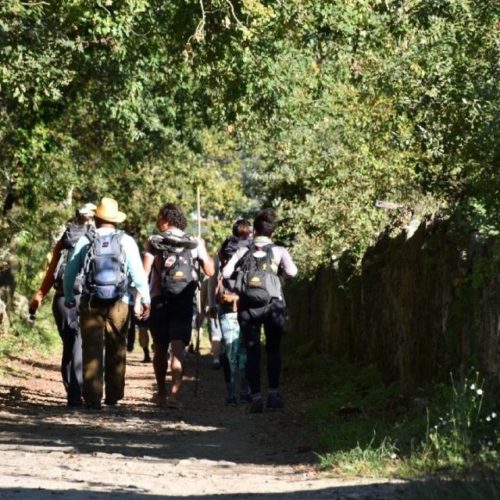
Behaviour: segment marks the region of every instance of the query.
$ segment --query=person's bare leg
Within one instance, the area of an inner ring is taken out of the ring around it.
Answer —
[[[173,340],[171,343],[172,354],[171,361],[171,374],[172,378],[171,393],[171,398],[177,401],[179,391],[182,381],[183,369],[183,365],[185,354],[185,345],[183,341],[179,340]]]
[[[168,354],[167,350],[161,346],[155,345],[153,360],[154,369],[157,385],[157,393],[155,397],[156,402],[160,403],[165,400],[167,394],[166,385],[166,380],[168,357],[167,359]]]

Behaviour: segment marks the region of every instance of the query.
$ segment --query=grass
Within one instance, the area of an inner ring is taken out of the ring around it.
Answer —
[[[288,357],[287,372],[301,375],[292,382],[311,397],[307,416],[317,425],[318,433],[315,448],[321,470],[345,476],[418,478],[432,476],[461,477],[468,474],[493,474],[500,467],[500,428],[493,397],[482,383],[480,375],[474,372],[466,379],[419,388],[412,394],[404,394],[397,383],[385,385],[374,366],[362,367],[346,363],[335,363],[314,351],[314,346],[306,345],[294,350],[294,357]],[[303,360],[309,360],[306,368]]]
[[[9,331],[0,338],[0,375],[7,370],[7,361],[10,356],[17,356],[28,353],[32,354],[37,353],[43,355],[48,355],[54,353],[60,346],[60,341],[52,315],[50,298],[47,298],[43,305],[39,310],[35,321],[31,321],[24,312],[12,315],[10,318],[10,326]]]

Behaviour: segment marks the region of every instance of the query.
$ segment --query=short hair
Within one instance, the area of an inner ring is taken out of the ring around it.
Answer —
[[[233,225],[232,229],[232,233],[235,237],[244,239],[248,238],[250,234],[251,226],[249,221],[245,219],[238,219]]]
[[[270,237],[274,231],[276,224],[277,220],[277,216],[275,212],[272,208],[265,208],[255,217],[254,222],[254,229],[257,234],[261,236],[265,236]]]
[[[182,230],[186,228],[187,224],[187,220],[182,210],[178,205],[171,203],[166,203],[160,208],[159,212],[159,216],[166,222],[170,225],[174,226]]]

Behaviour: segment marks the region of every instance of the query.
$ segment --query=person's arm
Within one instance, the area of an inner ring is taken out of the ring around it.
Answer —
[[[145,249],[142,262],[144,270],[147,276],[149,276],[151,272],[155,256],[152,249],[151,248],[151,244],[148,242],[145,247]]]
[[[125,247],[125,251],[127,256],[127,271],[135,285],[137,291],[134,306],[134,314],[138,319],[147,320],[151,311],[151,303],[148,280],[149,270],[146,272],[141,259],[139,249],[134,239],[128,235],[124,235],[124,239],[123,243]]]
[[[292,278],[296,276],[298,272],[298,270],[289,253],[287,249],[282,248],[282,255],[279,266],[280,274],[282,276],[285,278]]]
[[[123,243],[127,257],[127,271],[135,285],[138,293],[141,297],[142,304],[151,304],[148,280],[147,275],[142,263],[138,246],[134,239],[128,235],[124,235]]]
[[[55,279],[54,274],[61,255],[62,245],[61,238],[56,243],[54,247],[52,252],[52,256],[41,285],[39,289],[33,298],[29,305],[30,310],[36,311],[46,295],[54,284]]]
[[[86,236],[82,236],[77,242],[73,253],[67,263],[63,280],[63,291],[65,299],[65,305],[70,308],[76,304],[73,291],[75,280],[83,266],[85,256],[89,248],[90,244],[89,240]]]
[[[248,250],[245,246],[236,251],[226,264],[222,270],[222,274],[223,278],[230,279],[233,274],[235,270],[236,266],[239,261]]]
[[[217,306],[216,297],[216,292],[218,284],[218,280],[220,263],[218,257],[213,258],[214,264],[214,274],[208,278],[207,283],[207,305],[211,310]]]
[[[198,245],[197,249],[198,255],[197,257],[205,274],[209,277],[213,276],[215,273],[215,267],[213,259],[209,256],[206,248],[204,240],[198,237]]]

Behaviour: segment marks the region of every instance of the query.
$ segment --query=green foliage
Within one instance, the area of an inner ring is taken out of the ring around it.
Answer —
[[[0,4],[0,143],[2,147],[0,197],[5,217],[0,224],[0,241],[11,243],[17,232],[18,252],[27,281],[33,278],[31,271],[50,247],[58,229],[80,203],[97,200],[105,194],[116,197],[128,214],[127,229],[142,241],[153,228],[159,206],[168,201],[179,202],[188,214],[194,211],[197,185],[203,188],[203,215],[208,221],[208,242],[217,245],[227,231],[227,222],[246,208],[246,199],[241,190],[239,156],[230,134],[212,126],[207,115],[210,107],[205,96],[199,95],[201,88],[195,69],[186,60],[185,47],[197,24],[199,4],[180,2],[138,1],[122,3],[109,1],[93,3],[77,1],[27,3],[13,0]],[[29,240],[37,247],[34,255],[23,243]]]
[[[256,73],[255,84],[248,89],[255,106],[263,107],[266,112],[257,114],[258,126],[251,122],[242,132],[258,168],[253,178],[257,184],[264,184],[266,199],[280,208],[286,220],[281,234],[295,241],[296,254],[303,267],[311,269],[349,247],[361,254],[386,218],[373,207],[376,199],[387,199],[414,208],[423,196],[430,195],[451,205],[474,205],[489,216],[489,221],[498,227],[499,180],[494,168],[498,161],[499,117],[497,75],[498,46],[496,42],[498,5],[491,1],[426,2],[368,1],[359,2],[287,2],[287,6],[270,7],[259,16],[258,35],[259,57],[247,57],[247,70]]]
[[[498,231],[499,181],[495,168],[499,160],[497,4],[494,0],[423,1],[365,0],[355,2],[298,0],[271,3],[258,0],[219,0],[185,1],[135,0],[130,2],[73,0],[40,2],[8,1],[0,3],[0,170],[4,220],[0,224],[0,241],[9,243],[21,225],[36,241],[43,240],[39,222],[53,212],[59,225],[76,204],[110,194],[123,203],[129,216],[127,228],[141,239],[150,231],[159,203],[175,199],[190,213],[195,209],[196,186],[202,185],[207,237],[214,246],[219,243],[233,217],[263,204],[276,206],[282,217],[278,237],[291,245],[301,268],[310,271],[347,248],[360,255],[390,217],[373,206],[381,198],[415,209],[428,199],[432,205],[461,206],[469,223],[492,235]]]
[[[490,466],[497,464],[500,459],[500,431],[499,418],[496,411],[488,409],[486,405],[486,391],[484,382],[476,371],[474,376],[457,383],[452,377],[450,394],[442,408],[442,416],[432,418],[436,423],[428,428],[425,442],[417,456],[413,457],[413,461],[421,467],[448,468],[461,469],[477,462]]]
[[[18,356],[23,353],[29,353],[35,357],[41,355],[51,354],[60,348],[61,342],[53,321],[51,309],[51,301],[48,297],[42,308],[38,311],[36,321],[29,320],[26,315],[26,309],[21,313],[14,313],[10,318],[10,327],[8,335],[5,335],[0,343],[0,356],[1,368],[0,372],[8,370],[8,361],[9,356]]]
[[[333,453],[327,453],[319,457],[319,465],[320,469],[344,474],[348,476],[379,477],[387,476],[390,473],[395,471],[397,467],[397,449],[389,440],[383,440],[379,446],[375,447],[370,443],[363,449],[359,444],[353,448],[346,451],[340,451]]]
[[[391,476],[413,477],[443,472],[453,476],[476,470],[495,471],[499,463],[500,431],[498,409],[494,405],[495,399],[477,373],[458,382],[454,380],[449,385],[439,384],[419,389],[414,395],[401,394],[397,384],[385,385],[374,367],[360,367],[345,363],[333,363],[315,353],[315,363],[306,370],[302,365],[309,347],[303,345],[286,364],[292,373],[301,373],[300,382],[311,398],[308,414],[318,428],[318,439],[314,449],[318,452],[319,468],[339,474],[386,477]]]

